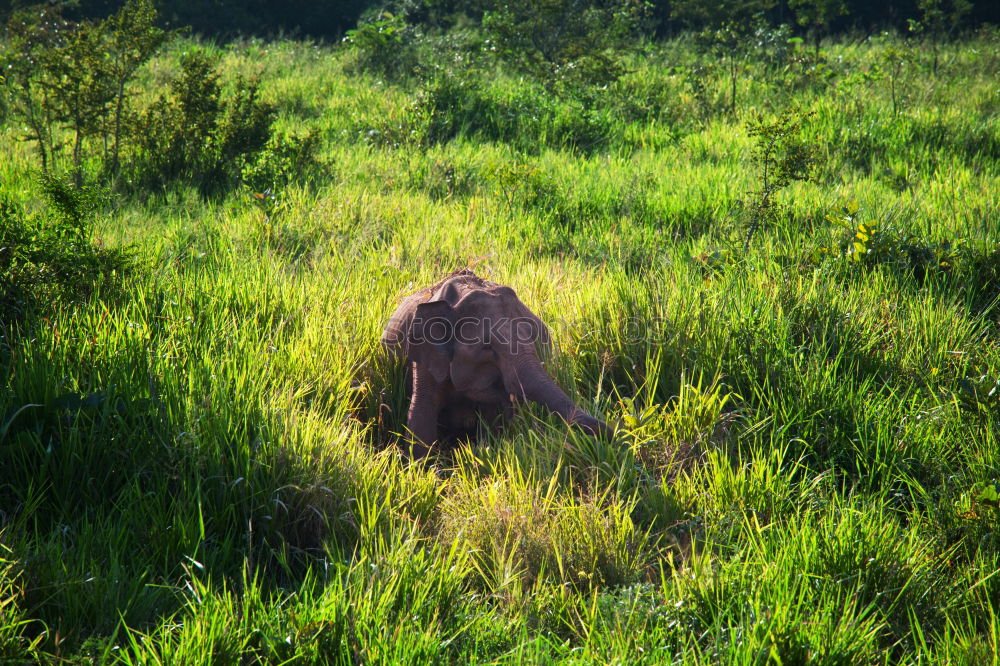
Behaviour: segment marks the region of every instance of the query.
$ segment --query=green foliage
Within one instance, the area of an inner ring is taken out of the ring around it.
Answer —
[[[138,146],[129,166],[132,182],[147,187],[161,188],[174,181],[180,180],[192,183],[205,195],[215,193],[238,183],[245,167],[250,164],[248,172],[253,177],[276,176],[282,160],[292,164],[303,151],[301,145],[290,144],[277,150],[285,156],[275,156],[275,150],[271,150],[272,167],[257,162],[259,153],[267,148],[275,115],[274,106],[259,99],[259,83],[237,76],[232,94],[224,96],[220,77],[208,56],[193,52],[182,59],[180,75],[170,84],[169,93],[162,94],[138,119],[135,131]]]
[[[966,239],[954,238],[942,240],[925,237],[905,230],[899,225],[877,220],[864,220],[857,201],[851,201],[836,215],[827,215],[825,219],[843,231],[835,246],[821,246],[812,251],[810,258],[817,265],[830,258],[840,258],[853,269],[868,271],[880,266],[903,278],[912,278],[919,286],[929,281],[933,285],[937,278],[950,278],[969,287],[970,291],[966,297],[973,312],[979,312],[993,305],[990,301],[1000,295],[1000,283],[997,278],[997,252],[982,252],[971,246]]]
[[[513,2],[496,3],[483,17],[483,30],[491,45],[502,59],[517,68],[547,82],[560,81],[569,86],[590,85],[606,86],[618,79],[624,70],[619,60],[620,50],[633,40],[640,29],[648,8],[643,0],[601,0],[582,3],[569,0],[517,0]]]
[[[776,0],[722,0],[715,2],[706,2],[702,0],[678,0],[671,5],[672,17],[685,22],[691,27],[696,28],[727,25],[736,26],[745,26],[758,16],[771,10],[776,4]]]
[[[988,420],[994,418],[1000,408],[1000,375],[983,374],[973,377],[963,377],[959,384],[959,390],[954,393],[958,403],[969,412],[984,417]],[[981,501],[991,501],[995,507],[999,508],[996,489],[992,491],[987,490],[978,494],[976,498]]]
[[[780,71],[782,84],[798,88],[821,88],[842,81],[841,76],[847,74],[818,52],[807,50],[804,46],[804,41],[799,38],[791,38],[787,40],[788,47],[785,51],[783,66]],[[846,76],[854,76],[862,79],[870,75],[866,72],[854,72]]]
[[[100,32],[90,23],[74,24],[63,19],[57,8],[45,8],[38,11],[25,11],[14,14],[7,25],[7,77],[15,98],[14,109],[27,123],[30,129],[29,138],[37,142],[43,170],[55,167],[61,142],[58,131],[65,124],[75,133],[72,152],[74,169],[79,173],[84,138],[97,134],[100,119],[114,96],[104,62],[99,58]]]
[[[111,172],[117,171],[131,93],[127,88],[139,69],[167,38],[169,34],[154,26],[157,15],[150,0],[129,0],[118,12],[98,23],[83,22],[75,23],[63,19],[58,5],[25,9],[13,14],[7,25],[8,44],[4,59],[7,63],[8,79],[15,100],[14,110],[29,126],[29,138],[36,142],[43,171],[56,170],[65,146],[59,129],[68,129],[72,134],[71,163],[76,183],[80,185],[87,143],[100,142],[106,166]]]
[[[538,168],[525,164],[503,164],[491,169],[491,175],[502,193],[509,212],[513,213],[514,202],[518,197],[519,191],[530,187],[535,198],[548,189],[552,189],[550,183],[545,183],[545,176]]]
[[[7,196],[0,200],[0,313],[0,331],[9,333],[12,325],[61,303],[85,300],[97,290],[105,294],[114,292],[131,268],[132,260],[128,250],[103,248],[92,239],[93,222],[105,207],[107,191],[92,187],[79,189],[62,179],[44,173],[41,177],[41,189],[47,203],[47,209],[41,213],[30,214]]]
[[[446,71],[424,85],[400,122],[388,123],[384,121],[363,131],[364,138],[371,143],[394,146],[441,144],[461,136],[509,143],[520,151],[535,154],[546,147],[570,148],[586,152],[600,149],[610,137],[614,120],[609,112],[602,109],[588,109],[573,101],[561,99],[543,87],[529,84],[499,89],[475,74],[463,74]]]
[[[755,37],[766,32],[764,20],[760,14],[740,21],[726,21],[717,25],[711,25],[697,34],[696,42],[703,51],[724,64],[729,77],[730,90],[729,99],[729,112],[735,116],[737,105],[737,82],[748,57],[759,49],[763,54],[764,41]]]
[[[898,115],[901,106],[900,89],[902,77],[908,64],[913,60],[913,52],[909,44],[889,45],[882,53],[882,58],[889,81],[893,116]]]
[[[789,6],[795,13],[797,24],[808,28],[813,35],[816,53],[818,56],[821,37],[827,32],[832,21],[848,12],[846,0],[789,0]]]
[[[293,182],[302,182],[314,169],[321,140],[316,132],[310,132],[300,136],[273,134],[262,149],[254,155],[253,161],[245,161],[241,171],[241,181],[255,192],[283,189]]]
[[[841,242],[841,254],[848,261],[870,267],[881,264],[890,263],[903,266],[908,266],[910,259],[921,252],[919,247],[910,242],[913,238],[906,235],[897,228],[885,226],[877,221],[864,222],[860,220],[858,203],[853,201],[844,207],[842,217],[827,216],[828,220],[836,224],[846,231],[849,237]],[[949,269],[952,264],[950,253],[937,257],[934,263],[938,268]],[[950,251],[950,246],[945,246],[940,249],[946,252]]]
[[[888,40],[825,41],[820,59],[778,31],[753,34],[763,45],[741,63],[740,108],[802,109],[798,141],[816,146],[818,178],[771,192],[781,205],[744,248],[725,221],[761,187],[764,140],[728,114],[730,73],[683,36],[625,55],[617,82],[574,92],[478,58],[474,25],[460,32],[417,45],[427,80],[355,74],[351,49],[290,40],[174,45],[141,69],[131,85],[140,119],[163,97],[192,123],[188,133],[217,142],[238,75],[260,72],[259,97],[281,108],[262,150],[237,158],[241,187],[204,199],[182,174],[153,196],[130,196],[88,218],[69,180],[48,196],[26,180],[37,159],[13,114],[0,134],[0,175],[28,242],[45,225],[83,226],[107,247],[135,246],[147,263],[112,300],[104,299],[111,277],[86,299],[43,284],[35,311],[0,354],[0,661],[90,663],[765,663],[989,663],[1000,635],[1000,544],[998,406],[1000,259],[996,50],[991,37],[942,46],[942,77],[909,89],[905,112],[893,117],[880,59]],[[510,287],[551,327],[554,349],[545,367],[577,404],[618,427],[615,438],[592,440],[536,406],[524,404],[510,423],[414,466],[398,450],[409,402],[406,367],[381,353],[378,336],[399,298],[463,265]],[[213,53],[185,98],[171,88],[187,52]],[[845,226],[822,219],[835,201],[860,201]],[[122,141],[122,168],[131,175],[136,144]]]
[[[402,17],[386,12],[381,12],[368,21],[359,22],[357,28],[347,31],[343,41],[348,44],[356,55],[357,65],[360,69],[372,71],[380,75],[392,77],[411,72],[416,63],[416,58],[413,45],[413,28],[406,23]]]
[[[964,18],[973,9],[973,3],[968,0],[917,0],[917,7],[920,12],[919,20],[909,19],[909,30],[915,35],[925,34],[929,40],[932,54],[932,73],[936,76],[938,72],[940,45],[943,40],[953,35],[962,23]]]
[[[704,119],[711,115],[713,108],[713,104],[709,94],[707,80],[710,73],[710,66],[706,65],[699,65],[684,70],[684,80],[689,89],[692,96],[696,103],[698,115]]]
[[[369,0],[342,0],[338,3],[317,5],[298,1],[278,4],[255,0],[232,0],[224,4],[211,0],[174,0],[157,2],[165,21],[171,25],[190,26],[195,33],[217,40],[231,40],[238,36],[271,39],[283,34],[296,34],[307,38],[334,41],[374,12],[389,10],[403,16],[408,23],[434,31],[447,30],[479,22],[484,13],[503,5],[497,0],[386,0],[380,3]],[[775,2],[748,2],[744,0],[675,0],[671,2],[649,2],[650,22],[660,29],[660,36],[691,27],[701,28],[703,24],[692,25],[692,14],[715,20],[738,19],[742,5],[753,4],[766,11],[776,6]],[[906,16],[900,14],[915,7],[916,2],[899,5],[872,4],[861,0],[846,0],[851,18],[834,26],[842,34],[853,29],[871,31],[891,27],[897,29],[905,27]],[[118,5],[104,0],[74,0],[70,5],[74,17],[103,18]],[[988,3],[978,3],[968,20],[973,26],[997,22],[996,8]],[[11,9],[21,5],[17,2],[7,2],[0,6],[0,21],[5,20]]]
[[[749,221],[744,250],[748,249],[752,238],[761,227],[776,223],[781,211],[781,203],[775,198],[777,193],[795,181],[811,180],[818,158],[816,147],[802,138],[802,127],[811,114],[794,109],[785,109],[775,117],[768,119],[758,114],[748,124],[748,134],[756,141],[753,155],[759,178],[757,189],[750,191],[745,206]]]
[[[920,13],[920,21],[911,21],[911,29],[915,32],[926,32],[936,41],[955,32],[973,8],[973,3],[968,0],[917,0],[917,7]]]
[[[609,89],[626,71],[624,60],[640,34],[648,7],[640,1],[598,2],[582,7],[567,0],[554,0],[544,3],[485,3],[480,30],[456,30],[446,35],[427,35],[403,17],[415,18],[426,13],[410,7],[399,14],[379,12],[347,34],[344,41],[349,45],[355,67],[400,82],[415,73],[432,97],[441,85],[456,80],[469,90],[481,85],[480,78],[489,74],[497,59],[519,76],[528,75],[545,89],[545,95],[556,100],[571,100],[589,112],[599,105]],[[454,130],[434,128],[431,133],[435,135],[448,134]],[[439,101],[460,108],[465,102],[459,98],[454,103],[444,100]]]
[[[157,15],[152,0],[130,0],[119,11],[108,18],[102,26],[103,31],[107,33],[107,55],[110,59],[108,76],[115,89],[113,116],[105,121],[110,123],[113,145],[109,168],[112,173],[117,172],[120,162],[120,154],[123,135],[128,126],[127,120],[130,112],[129,97],[126,87],[139,70],[171,35],[155,26]]]

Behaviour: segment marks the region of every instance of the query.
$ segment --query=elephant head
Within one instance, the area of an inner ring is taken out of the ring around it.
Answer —
[[[491,406],[510,404],[511,396],[517,401],[530,400],[543,405],[593,435],[612,433],[607,425],[576,406],[544,370],[535,346],[548,347],[549,335],[545,326],[520,300],[512,289],[484,280],[466,270],[455,272],[444,280],[405,299],[390,320],[383,335],[383,343],[391,349],[404,353],[412,364],[413,383],[408,426],[416,443],[431,444],[437,439],[437,423],[440,412],[458,399]]]

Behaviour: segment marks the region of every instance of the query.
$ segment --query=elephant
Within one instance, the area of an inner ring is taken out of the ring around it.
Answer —
[[[440,281],[403,299],[387,323],[382,336],[382,344],[393,357],[409,360],[412,374],[412,389],[407,424],[415,457],[423,457],[439,439],[439,428],[462,433],[474,432],[481,419],[495,425],[511,418],[516,402],[529,400],[541,404],[592,436],[611,436],[614,432],[607,424],[579,408],[545,371],[535,343],[547,349],[550,343],[548,329],[519,299],[512,288],[479,278],[472,270],[461,269],[453,272]]]

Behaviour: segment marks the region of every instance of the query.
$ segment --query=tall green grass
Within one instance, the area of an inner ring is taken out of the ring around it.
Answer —
[[[349,53],[299,42],[204,45],[228,75],[260,73],[262,96],[277,107],[282,131],[320,134],[318,165],[264,208],[246,187],[207,200],[185,185],[116,199],[97,225],[100,244],[133,247],[139,265],[119,293],[53,301],[3,339],[0,363],[0,658],[14,662],[73,660],[79,663],[646,662],[987,663],[997,653],[1000,513],[992,492],[1000,479],[1000,341],[996,300],[1000,293],[997,44],[984,38],[944,49],[937,78],[911,66],[904,75],[902,113],[892,116],[888,86],[876,67],[885,41],[826,45],[826,74],[754,63],[740,80],[740,115],[795,105],[815,114],[805,130],[822,155],[817,182],[792,185],[782,196],[786,213],[744,252],[742,205],[757,176],[746,127],[725,112],[727,82],[719,70],[690,74],[700,62],[685,39],[654,46],[588,108],[493,70],[453,71],[438,79],[386,81],[351,69]],[[404,371],[380,355],[379,332],[400,298],[462,265],[512,287],[553,329],[556,351],[549,370],[583,407],[620,426],[615,441],[590,441],[539,409],[525,408],[510,425],[421,465],[409,465],[397,444],[407,408]],[[814,258],[851,235],[825,218],[853,200],[863,216],[919,249],[962,238],[962,249],[948,268],[896,260],[856,265],[836,253]],[[45,211],[28,146],[10,121],[3,128],[2,190],[30,210]],[[180,41],[143,71],[142,99],[150,103],[192,44]],[[703,76],[706,92],[695,96],[689,77]]]

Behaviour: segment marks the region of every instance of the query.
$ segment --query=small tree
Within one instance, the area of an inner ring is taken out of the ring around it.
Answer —
[[[108,134],[112,141],[111,170],[117,170],[128,97],[127,86],[141,65],[147,61],[169,35],[153,25],[156,15],[151,0],[129,0],[120,11],[100,23],[72,22],[63,19],[57,7],[38,7],[22,10],[13,15],[7,25],[6,69],[14,100],[14,111],[27,122],[30,138],[36,141],[44,172],[57,166],[57,158],[62,146],[57,139],[60,127],[72,131],[72,163],[76,184],[82,183],[82,163],[86,140],[96,137],[103,138],[104,158],[108,157]]]
[[[59,47],[38,55],[46,72],[41,81],[46,90],[47,98],[54,103],[55,119],[65,124],[73,133],[72,161],[74,181],[79,187],[82,183],[82,164],[84,140],[100,134],[115,95],[109,64],[102,51],[102,36],[100,27],[86,22],[78,24],[66,32],[63,42]]]
[[[753,236],[763,226],[776,220],[781,208],[774,195],[794,181],[811,181],[818,158],[815,146],[801,139],[802,125],[811,114],[806,114],[796,109],[785,109],[776,118],[769,120],[757,113],[748,124],[748,133],[755,141],[753,157],[759,173],[759,187],[749,192],[748,202],[749,223],[743,251],[748,251]]]
[[[707,29],[697,35],[697,42],[700,48],[725,64],[725,68],[728,75],[730,91],[729,100],[729,112],[735,116],[737,103],[737,85],[740,73],[743,69],[746,61],[753,48],[753,26],[747,23],[726,22],[719,26]]]
[[[920,20],[910,20],[910,30],[915,34],[924,33],[930,42],[933,60],[932,65],[932,72],[936,77],[938,68],[940,43],[952,35],[960,25],[965,16],[973,9],[973,3],[968,0],[917,0],[917,7],[920,12]]]
[[[758,48],[756,36],[764,22],[763,13],[774,7],[775,0],[722,0],[709,4],[701,0],[677,0],[673,7],[672,17],[702,30],[697,34],[697,43],[700,49],[725,64],[729,79],[730,95],[729,113],[735,114],[737,103],[737,82],[748,56]]]
[[[103,27],[106,38],[106,52],[109,58],[109,75],[115,91],[114,112],[112,128],[113,144],[110,169],[117,173],[120,161],[120,147],[127,104],[127,94],[126,87],[141,67],[171,35],[153,25],[158,15],[151,0],[131,0],[117,13],[108,18]]]
[[[356,54],[358,66],[378,73],[384,76],[393,77],[412,70],[416,62],[413,45],[413,28],[400,16],[382,12],[368,21],[360,22],[356,28],[348,31],[343,39],[344,44],[349,45]]]
[[[819,57],[820,43],[822,38],[828,31],[833,20],[848,13],[847,6],[845,0],[789,0],[788,5],[795,13],[797,23],[810,31],[813,37],[816,57]]]
[[[882,53],[882,58],[886,66],[887,76],[889,80],[893,115],[894,116],[898,115],[899,105],[899,88],[902,75],[907,63],[912,59],[912,52],[908,44],[904,44],[899,46],[890,46]]]
[[[63,19],[57,8],[43,7],[33,11],[22,10],[14,13],[9,20],[6,29],[7,42],[3,57],[6,80],[11,92],[12,111],[26,122],[29,131],[27,138],[35,141],[42,164],[43,172],[48,172],[50,167],[54,167],[57,158],[55,138],[57,126],[57,108],[51,95],[50,76],[47,66],[49,55],[65,43],[65,33],[73,25]]]

